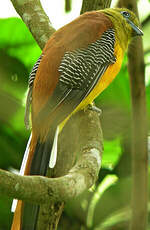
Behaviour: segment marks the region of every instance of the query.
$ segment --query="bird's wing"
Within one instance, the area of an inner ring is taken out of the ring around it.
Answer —
[[[87,48],[79,49],[72,51],[66,52],[61,62],[59,69],[60,75],[59,80],[56,87],[53,92],[52,96],[50,96],[47,102],[41,110],[38,115],[36,119],[37,123],[42,121],[48,118],[52,120],[56,125],[60,124],[69,114],[73,112],[78,105],[84,100],[93,89],[96,85],[100,78],[105,72],[109,65],[115,63],[116,59],[114,55],[115,34],[114,29],[110,28],[102,34],[101,38],[94,42],[90,44]]]
[[[31,72],[30,71],[28,85],[29,87],[27,96],[26,101],[25,113],[24,122],[27,129],[29,129],[30,125],[29,122],[30,124],[29,120],[30,110],[30,106],[32,98],[32,92],[33,84],[36,74],[37,71],[43,55],[40,55],[40,56],[34,65]]]
[[[32,69],[32,70],[29,75],[29,79],[28,84],[29,84],[29,88],[33,86],[33,84],[36,74],[37,71],[40,63],[43,56],[43,54],[41,55],[40,56],[34,65]]]

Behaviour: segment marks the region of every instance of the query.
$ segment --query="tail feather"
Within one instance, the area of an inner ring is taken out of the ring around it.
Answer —
[[[25,153],[25,154],[20,172],[21,172],[21,175],[33,175],[41,175],[45,176],[47,170],[49,166],[49,162],[52,149],[52,148],[55,149],[55,153],[53,159],[53,168],[55,165],[56,161],[57,141],[59,129],[53,128],[54,129],[51,128],[49,133],[46,138],[45,142],[41,143],[40,139],[37,140],[34,136],[30,137]],[[32,204],[27,202],[18,201],[17,207],[14,216],[14,218],[11,230],[35,230],[36,228],[37,221],[39,210],[39,205]],[[56,130],[56,135],[55,133]]]
[[[58,142],[57,144],[58,140],[59,130],[59,126],[57,126],[55,134],[52,148],[51,153],[49,164],[50,169],[51,168],[55,168],[54,167],[56,163],[57,157],[57,150]]]
[[[49,136],[49,133],[45,141],[46,142],[41,143],[39,138],[36,145],[34,154],[31,165],[30,172],[29,174],[32,175],[41,175],[45,176],[46,174],[47,168],[48,170],[49,161],[51,154],[53,144],[55,133],[55,131],[52,131],[52,128]]]
[[[21,230],[35,230],[37,225],[37,220],[40,206],[38,205],[34,205],[30,203],[25,202],[23,206],[22,214],[21,219]]]
[[[32,137],[32,132],[31,134],[28,141],[24,155],[21,166],[19,174],[22,175],[26,174],[25,173],[25,170],[28,158],[30,150],[31,149],[29,149]]]
[[[17,205],[13,220],[12,227],[11,225],[11,230],[21,230],[21,216],[22,202],[20,199],[17,203]]]
[[[41,175],[45,176],[49,165],[49,161],[53,144],[53,142],[55,134],[55,129],[51,129],[50,132],[50,134],[48,134],[46,139],[45,142],[41,143],[40,139],[38,139],[36,145],[33,157],[31,164],[29,175]],[[33,204],[25,202],[22,214],[22,230],[35,230],[36,228],[37,220],[40,206],[38,205]]]
[[[31,132],[31,134],[28,141],[24,155],[21,166],[19,174],[22,175],[24,175],[27,161],[28,160],[29,152],[29,147],[31,142],[32,134]],[[18,200],[16,199],[14,199],[12,203],[11,212],[15,212],[17,206]]]

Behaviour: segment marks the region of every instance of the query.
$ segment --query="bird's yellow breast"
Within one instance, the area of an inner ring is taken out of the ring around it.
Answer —
[[[116,43],[114,49],[114,54],[116,58],[116,62],[108,67],[104,74],[101,76],[98,82],[95,87],[90,93],[77,107],[60,125],[60,130],[62,129],[66,122],[71,116],[71,115],[80,110],[84,109],[87,105],[92,103],[95,98],[106,88],[108,87],[108,86],[116,76],[120,70],[123,58],[123,52],[121,48],[117,42]]]
[[[108,87],[108,86],[116,76],[118,73],[121,67],[122,62],[123,58],[123,55],[122,50],[118,44],[115,47],[114,52],[116,59],[116,60],[115,64],[110,65],[105,72],[101,77],[98,82],[94,89],[91,92],[79,105],[74,112],[75,112],[84,108],[89,104],[93,102],[93,101],[104,89]]]

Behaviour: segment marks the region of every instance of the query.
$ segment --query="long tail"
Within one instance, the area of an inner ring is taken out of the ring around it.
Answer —
[[[55,166],[57,149],[57,142],[59,130],[58,126],[57,128],[51,130],[50,134],[46,138],[45,142],[41,143],[40,140],[35,138],[33,134],[30,145],[26,149],[24,158],[21,169],[21,173],[22,175],[24,170],[24,175],[41,175],[45,176],[46,174],[47,169],[49,166],[49,160],[50,162],[50,166],[53,167]],[[35,205],[30,203],[19,201],[18,201],[14,216],[13,222],[11,230],[35,230],[36,228],[37,221],[39,210],[39,205]],[[52,155],[51,160],[49,159],[52,151]]]

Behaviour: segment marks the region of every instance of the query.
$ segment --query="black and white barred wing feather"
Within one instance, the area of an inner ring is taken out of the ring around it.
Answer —
[[[56,125],[60,124],[67,116],[73,112],[76,107],[80,104],[82,100],[88,96],[108,67],[111,64],[115,63],[116,59],[114,55],[115,33],[113,29],[110,29],[103,33],[100,39],[95,42],[90,44],[87,48],[79,49],[72,51],[66,52],[62,60],[59,68],[60,76],[59,81],[52,95],[49,99],[44,108],[40,112],[38,117],[41,121],[47,117],[53,117],[52,123]],[[57,111],[57,113],[54,112]]]
[[[89,45],[87,49],[80,49],[73,52],[66,52],[59,69],[60,73],[61,71],[60,81],[65,84],[74,89],[89,89],[93,83],[94,86],[97,77],[96,77],[99,72],[99,78],[100,78],[104,71],[108,66],[109,65],[115,62],[114,51],[114,41],[115,43],[114,34],[114,29],[110,29],[102,35],[101,39],[100,39],[93,43]]]
[[[36,74],[37,71],[40,63],[42,59],[43,55],[44,54],[40,55],[40,56],[34,65],[31,72],[29,76],[29,80],[28,83],[30,89],[33,85],[33,84]]]
[[[38,59],[34,65],[30,74],[29,77],[28,86],[29,86],[26,102],[25,113],[24,122],[27,129],[29,129],[29,125],[30,127],[29,123],[30,107],[31,102],[32,98],[32,92],[33,84],[36,74],[37,71],[40,63],[43,56],[42,54]]]

